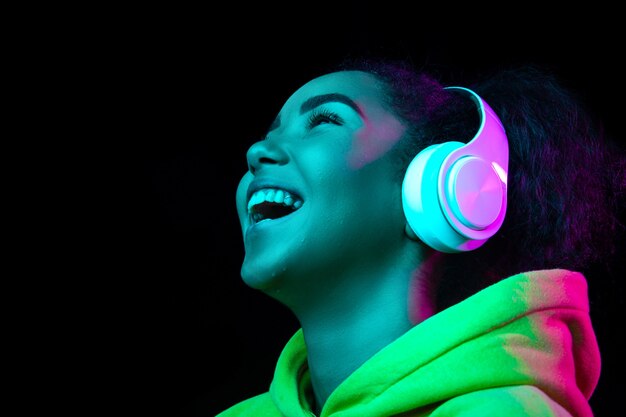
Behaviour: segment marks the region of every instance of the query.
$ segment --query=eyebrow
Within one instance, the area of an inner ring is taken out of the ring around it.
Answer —
[[[345,95],[337,93],[333,93],[331,94],[327,94],[315,96],[308,99],[301,105],[300,110],[300,114],[307,112],[323,104],[330,102],[337,102],[342,103],[350,107],[360,115],[363,116],[362,112],[355,102]]]
[[[334,93],[329,94],[325,94],[312,97],[303,102],[300,108],[300,114],[303,114],[323,104],[331,102],[337,102],[342,103],[348,106],[358,113],[363,118],[364,114],[354,101],[344,94]],[[273,130],[279,127],[281,123],[279,114],[269,127],[268,132]]]

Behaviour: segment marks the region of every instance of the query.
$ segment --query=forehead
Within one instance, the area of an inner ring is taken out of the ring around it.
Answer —
[[[342,71],[326,74],[313,79],[305,84],[290,96],[283,107],[283,112],[288,111],[299,106],[303,102],[313,96],[328,94],[342,94],[347,96],[354,101],[361,107],[382,107],[382,101],[384,96],[381,83],[372,75],[361,71]]]

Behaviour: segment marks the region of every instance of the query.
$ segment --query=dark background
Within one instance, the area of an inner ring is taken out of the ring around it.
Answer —
[[[263,134],[287,97],[299,86],[342,57],[364,53],[412,60],[416,65],[428,67],[451,85],[499,68],[528,62],[549,68],[580,95],[594,115],[603,121],[606,131],[624,145],[623,106],[614,103],[624,97],[621,31],[615,10],[572,10],[549,14],[537,6],[507,6],[507,11],[461,10],[448,6],[420,11],[385,1],[378,3],[303,4],[298,12],[285,7],[226,5],[220,10],[157,6],[100,10],[86,15],[63,38],[74,63],[69,76],[75,80],[78,111],[85,123],[84,144],[79,165],[96,177],[80,188],[85,192],[78,253],[85,253],[84,275],[90,284],[80,304],[96,313],[81,330],[91,335],[84,373],[100,382],[82,388],[93,409],[111,408],[116,414],[184,416],[211,416],[234,403],[267,390],[279,352],[298,326],[290,312],[274,301],[242,284],[238,273],[244,254],[234,200],[236,186],[246,167],[245,150]],[[618,393],[623,394],[623,321],[618,326],[614,317],[623,315],[623,242],[609,270],[599,269],[589,277],[592,313],[604,361],[601,381],[590,402],[600,417],[621,408]]]

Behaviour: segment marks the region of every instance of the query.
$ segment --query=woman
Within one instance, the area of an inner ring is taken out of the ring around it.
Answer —
[[[588,401],[599,379],[600,356],[588,311],[587,284],[582,271],[611,253],[618,221],[614,199],[624,187],[622,164],[604,142],[580,104],[549,75],[531,67],[504,71],[468,88],[447,88],[430,75],[415,72],[405,63],[368,60],[348,63],[303,85],[287,100],[263,140],[251,145],[247,155],[249,169],[238,186],[236,200],[245,246],[241,275],[245,283],[284,304],[295,314],[301,327],[286,345],[278,361],[269,391],[232,406],[218,416],[414,416],[491,415],[592,416]],[[439,178],[440,167],[456,152],[464,162],[447,168],[452,174]],[[462,154],[473,143],[486,155]],[[427,206],[442,209],[432,217],[421,212]]]

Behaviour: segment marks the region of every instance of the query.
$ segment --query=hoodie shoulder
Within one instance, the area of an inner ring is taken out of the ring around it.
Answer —
[[[429,417],[472,417],[476,416],[487,417],[505,416],[510,417],[572,417],[572,415],[561,406],[536,387],[527,385],[520,386],[500,387],[476,391],[450,399],[435,409]]]

